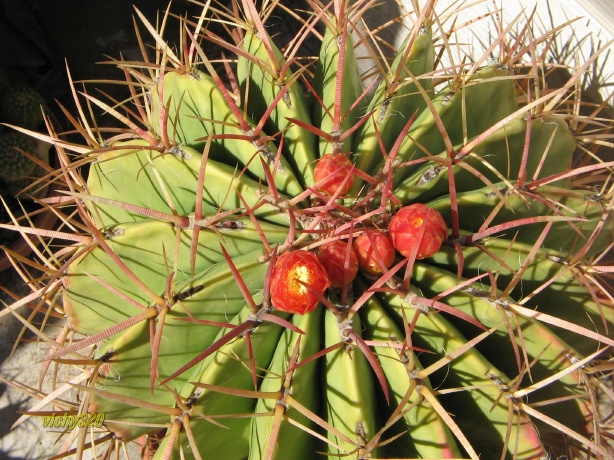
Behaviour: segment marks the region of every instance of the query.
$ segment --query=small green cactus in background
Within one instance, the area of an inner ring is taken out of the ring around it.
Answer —
[[[6,181],[10,182],[21,181],[35,171],[37,164],[25,156],[22,152],[33,152],[37,149],[34,139],[22,133],[16,132],[9,132],[0,136],[0,177]]]
[[[30,86],[23,84],[10,85],[5,89],[3,94],[0,93],[0,121],[22,127],[28,129],[37,129],[41,126],[43,119],[41,108],[44,104],[44,100],[38,91]]]
[[[44,169],[37,164],[37,160],[41,166],[49,161],[48,144],[46,149],[43,143],[35,141],[38,136],[32,132],[43,127],[43,108],[45,104],[42,95],[33,87],[21,80],[22,76],[14,69],[0,66],[0,195],[5,199],[15,196],[27,197],[21,193],[25,191],[34,195],[39,195],[42,188],[31,188],[38,178],[44,176]],[[10,206],[6,203],[8,214],[21,215],[20,206]]]
[[[74,90],[80,118],[71,120],[85,142],[75,145],[50,132],[62,165],[52,179],[64,182],[67,191],[48,204],[65,221],[62,230],[46,231],[24,225],[1,225],[24,234],[52,240],[36,261],[16,259],[33,292],[9,306],[13,312],[23,305],[68,319],[55,336],[16,312],[17,317],[51,347],[45,362],[79,371],[74,375],[45,368],[52,385],[17,423],[50,412],[105,413],[104,429],[78,428],[59,449],[59,457],[92,449],[109,456],[119,443],[147,436],[160,442],[154,458],[278,459],[353,458],[609,458],[614,446],[598,407],[597,394],[613,395],[600,375],[610,373],[614,303],[608,279],[613,270],[606,257],[612,250],[613,163],[600,160],[600,146],[608,146],[613,120],[578,116],[582,95],[571,93],[597,55],[575,70],[561,89],[546,88],[548,52],[557,30],[536,36],[520,23],[514,40],[502,33],[490,47],[499,54],[444,64],[443,55],[456,56],[450,36],[457,25],[451,10],[438,15],[434,0],[407,13],[409,34],[392,59],[385,58],[376,33],[357,26],[371,2],[312,2],[299,34],[288,43],[276,44],[266,25],[284,5],[275,1],[258,10],[253,0],[242,0],[227,7],[204,5],[201,17],[181,20],[183,33],[179,52],[139,13],[156,46],[155,58],[146,53],[143,62],[116,61],[131,96],[124,101],[106,101]],[[377,79],[365,87],[354,52],[357,43],[369,46]],[[122,123],[117,129],[101,129],[87,116],[96,105]],[[320,40],[320,56],[300,57],[297,52],[305,40]],[[212,62],[205,52],[209,41],[224,49],[223,60]],[[218,21],[229,35],[221,38],[207,27]],[[77,388],[79,399],[69,400],[69,391]]]

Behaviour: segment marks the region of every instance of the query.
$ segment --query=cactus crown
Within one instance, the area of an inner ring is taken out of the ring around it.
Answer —
[[[284,6],[276,1],[257,9],[253,0],[244,0],[227,8],[206,3],[199,19],[180,19],[184,30],[178,51],[167,44],[162,33],[137,12],[156,44],[154,58],[143,43],[144,62],[113,61],[123,72],[130,99],[106,102],[87,93],[75,98],[81,117],[73,123],[86,142],[76,146],[51,133],[63,166],[52,179],[64,181],[68,191],[53,206],[73,231],[46,232],[23,225],[12,226],[23,233],[73,242],[54,253],[49,244],[39,262],[16,259],[24,275],[41,268],[46,278],[32,277],[33,292],[11,306],[36,303],[35,309],[68,316],[68,323],[55,340],[41,329],[36,333],[52,347],[46,359],[82,369],[68,383],[60,382],[29,414],[50,404],[67,409],[105,413],[105,430],[94,444],[113,450],[112,438],[127,442],[143,435],[159,438],[158,458],[315,458],[318,452],[345,458],[544,458],[551,454],[605,459],[610,448],[595,396],[605,385],[597,376],[612,341],[612,294],[605,283],[612,267],[604,260],[612,244],[612,164],[598,157],[613,121],[580,116],[581,96],[574,88],[595,57],[572,71],[561,89],[547,87],[547,51],[556,31],[537,36],[526,26],[512,40],[499,22],[500,35],[481,58],[444,63],[444,55],[453,56],[454,19],[436,13],[434,0],[407,13],[408,36],[390,59],[384,55],[388,45],[360,21],[374,1],[309,1],[310,11],[295,38],[279,48],[265,27]],[[111,133],[86,116],[97,105],[123,124]],[[369,84],[357,67],[359,44],[372,59]],[[298,52],[308,39],[321,43],[320,55],[304,60]],[[205,52],[210,42],[224,49],[224,58],[212,61]],[[64,393],[77,386],[79,402],[65,402]],[[77,450],[82,453],[87,441],[83,428]]]

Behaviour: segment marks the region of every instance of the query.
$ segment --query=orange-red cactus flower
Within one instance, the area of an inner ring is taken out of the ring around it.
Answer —
[[[270,285],[270,296],[273,307],[281,311],[292,313],[303,314],[313,311],[319,303],[317,292],[322,295],[331,284],[326,271],[314,253],[303,251],[293,251],[280,255],[273,270]]]
[[[359,235],[354,241],[353,246],[359,262],[360,268],[364,271],[370,274],[378,274],[383,273],[384,269],[390,267],[394,261],[395,257],[395,249],[389,237],[384,232],[380,231],[370,230]]]
[[[314,178],[316,182],[329,179],[316,187],[318,190],[328,195],[334,195],[338,190],[341,195],[346,193],[352,188],[354,181],[354,175],[352,172],[353,165],[346,155],[338,153],[336,154],[327,154],[321,157],[317,162],[314,171]],[[347,176],[350,176],[344,184],[343,182]]]
[[[353,281],[356,276],[359,266],[358,259],[354,250],[346,241],[336,240],[321,246],[318,252],[318,258],[328,274],[329,279],[332,287],[342,287],[344,283],[348,284]]]
[[[392,217],[389,226],[389,233],[395,248],[404,256],[407,257],[411,254],[413,247],[418,246],[416,258],[421,259],[429,257],[438,252],[442,245],[447,240],[448,230],[444,220],[439,212],[421,203],[416,203],[402,208]],[[421,229],[424,225],[424,233],[422,239],[418,241]]]

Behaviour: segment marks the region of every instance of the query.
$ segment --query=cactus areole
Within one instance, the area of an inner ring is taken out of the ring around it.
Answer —
[[[26,306],[67,321],[63,327],[27,324],[47,345],[45,384],[21,419],[64,410],[105,414],[103,427],[67,429],[56,458],[89,448],[97,458],[114,458],[120,443],[146,436],[158,439],[155,459],[366,459],[465,458],[469,459],[612,458],[611,420],[599,412],[598,396],[611,397],[603,378],[610,374],[614,309],[608,281],[614,271],[606,256],[612,245],[613,163],[600,159],[602,146],[610,146],[614,122],[582,99],[583,68],[600,68],[591,59],[570,66],[565,86],[557,90],[545,79],[565,62],[548,67],[559,28],[540,34],[519,15],[509,27],[500,11],[470,21],[434,1],[405,3],[405,18],[386,20],[385,25],[405,24],[406,38],[393,53],[381,26],[368,31],[361,15],[378,4],[364,0],[308,1],[310,12],[294,11],[287,21],[299,21],[291,41],[269,35],[288,8],[279,2],[234,1],[227,8],[220,2],[201,2],[202,14],[169,15],[160,25],[180,20],[181,39],[168,38],[140,14],[139,38],[151,32],[155,50],[143,42],[144,62],[118,60],[122,87],[132,94],[124,101],[111,100],[88,84],[71,89],[81,117],[69,117],[84,142],[57,140],[61,170],[46,172],[46,180],[69,190],[42,204],[64,221],[55,232],[29,227],[30,218],[1,227],[46,242],[32,260],[11,257],[34,292],[9,308],[27,322]],[[484,55],[468,56],[454,30],[493,20],[498,30]],[[117,130],[90,118],[100,108],[121,125]],[[212,43],[223,47],[221,61],[206,54]],[[315,45],[319,53],[303,56],[303,45]]]

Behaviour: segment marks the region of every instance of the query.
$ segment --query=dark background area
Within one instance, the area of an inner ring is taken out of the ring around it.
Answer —
[[[50,109],[55,115],[58,111],[55,99],[73,109],[66,70],[67,65],[74,80],[117,79],[123,75],[113,66],[96,64],[111,57],[117,59],[121,57],[137,59],[141,58],[134,31],[135,6],[154,24],[158,21],[158,10],[166,8],[167,2],[138,0],[0,0],[0,64],[6,67],[13,77],[17,76],[36,88],[44,97]],[[185,0],[173,0],[170,11],[186,14],[197,14],[201,7]],[[178,37],[177,21],[169,21],[167,37]],[[104,91],[121,91],[121,87],[108,87]]]
[[[202,10],[202,5],[185,0],[91,0],[0,0],[0,66],[6,66],[41,92],[53,114],[58,113],[56,99],[71,109],[75,108],[69,90],[66,66],[68,66],[73,80],[110,79],[121,79],[124,75],[112,65],[96,64],[109,58],[142,60],[134,29],[134,18],[139,25],[143,38],[147,40],[149,35],[134,12],[137,7],[153,25],[158,24],[163,12],[168,6],[171,14],[184,15],[191,19],[198,17]],[[271,36],[295,37],[301,25],[278,8],[266,25]],[[401,14],[395,2],[386,2],[385,7],[372,8],[364,16],[372,29]],[[167,23],[164,36],[172,45],[178,43],[179,32],[177,20],[171,18]],[[284,4],[296,14],[308,9],[305,0],[285,0]],[[394,25],[380,31],[385,39],[391,41],[398,28]],[[304,50],[306,54],[317,54],[318,50],[307,43]],[[122,87],[107,85],[103,88],[114,95],[113,91],[122,91]],[[205,52],[216,54],[211,43],[206,43]],[[210,25],[216,33],[224,33],[218,26]],[[230,2],[220,1],[224,5]]]

